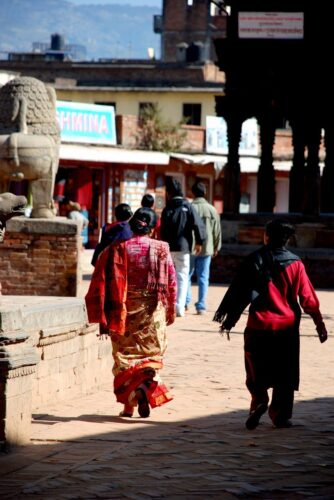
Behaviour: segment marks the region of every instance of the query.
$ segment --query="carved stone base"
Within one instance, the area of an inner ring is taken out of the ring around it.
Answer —
[[[83,395],[87,394],[109,382],[112,384],[112,356],[110,339],[98,339],[98,325],[88,324],[84,300],[79,298],[47,297],[2,296],[0,304],[0,322],[1,326],[0,341],[0,446],[24,444],[29,443],[32,414],[47,412],[49,405]]]
[[[81,233],[81,228],[78,222],[61,217],[57,217],[53,219],[34,219],[22,217],[15,217],[7,223],[6,236],[0,247],[0,281],[3,295],[72,296],[77,296],[80,283],[82,278],[81,265],[82,240]]]

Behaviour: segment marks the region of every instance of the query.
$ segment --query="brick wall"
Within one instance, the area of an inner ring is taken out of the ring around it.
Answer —
[[[80,254],[82,247],[81,229],[76,221],[72,221],[62,217],[58,217],[52,220],[44,219],[31,219],[18,217],[8,222],[4,241],[0,246],[0,282],[2,286],[2,295],[34,295],[57,296],[76,296],[81,279],[80,260]]]
[[[208,37],[208,31],[213,25],[212,32],[215,37],[224,37],[226,33],[226,16],[212,16],[208,19],[209,6],[207,0],[194,0],[192,6],[188,5],[187,0],[165,0],[164,5],[163,17],[164,19],[163,23],[164,27],[163,34],[163,52],[165,61],[175,61],[177,58],[176,53],[178,44],[183,43],[191,44],[193,42],[201,41],[205,43]],[[215,57],[213,47],[211,47],[211,58]]]
[[[137,116],[131,115],[116,115],[116,123],[117,143],[125,147],[134,147],[136,146],[138,130],[138,120]]]
[[[183,125],[181,128],[182,131],[186,133],[182,146],[182,150],[184,151],[199,152],[203,152],[205,149],[205,127],[187,125]]]
[[[275,135],[275,142],[273,150],[274,158],[281,159],[292,159],[293,154],[292,133],[291,129],[284,130],[282,129],[277,129]],[[320,146],[319,154],[320,160],[324,160],[325,154],[324,143],[322,139]]]
[[[317,288],[333,288],[334,280],[334,254],[332,250],[334,239],[334,219],[330,216],[319,217],[317,221],[307,220],[305,216],[286,214],[285,218],[296,226],[296,234],[290,243],[290,249],[302,259],[313,285]],[[221,218],[223,243],[222,248],[217,257],[212,260],[210,279],[212,283],[229,283],[235,275],[238,268],[244,260],[246,256],[263,244],[264,224],[275,216],[265,216],[257,214],[245,214],[236,216],[224,214]]]

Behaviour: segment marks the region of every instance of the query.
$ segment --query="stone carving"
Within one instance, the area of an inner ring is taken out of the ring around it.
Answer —
[[[53,195],[55,178],[58,167],[60,138],[60,132],[56,117],[56,95],[54,89],[46,85],[37,79],[30,77],[18,77],[5,84],[0,90],[0,192],[8,190],[9,181],[20,181],[24,179],[30,180],[33,201],[32,218],[51,218],[56,217],[53,208]]]
[[[11,193],[4,193],[0,195],[0,242],[3,242],[5,232],[6,222],[13,217],[18,216],[24,215],[25,207],[27,203],[27,200],[25,196],[18,196]]]

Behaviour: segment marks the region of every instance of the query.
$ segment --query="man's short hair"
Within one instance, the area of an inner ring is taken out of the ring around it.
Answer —
[[[176,179],[170,176],[166,176],[166,191],[168,195],[172,197],[179,196],[183,197],[183,193],[181,183]]]
[[[204,183],[199,181],[200,182],[196,182],[192,187],[192,193],[193,193],[195,197],[204,197],[206,193],[206,187]]]
[[[122,221],[126,221],[130,219],[132,217],[133,213],[131,209],[130,205],[129,205],[125,203],[121,203],[115,207],[115,214],[116,220],[122,222]]]
[[[269,242],[272,246],[277,248],[285,246],[290,238],[295,234],[295,227],[287,221],[282,219],[275,219],[268,222],[265,227],[265,231],[269,239]]]
[[[146,193],[142,198],[141,202],[141,206],[143,207],[152,208],[154,204],[155,198],[154,200],[154,196],[148,193]]]

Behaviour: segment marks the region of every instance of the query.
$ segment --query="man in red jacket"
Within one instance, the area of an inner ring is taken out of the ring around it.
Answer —
[[[252,430],[256,428],[262,415],[267,411],[269,400],[267,388],[273,387],[272,397],[268,412],[275,427],[280,428],[292,426],[290,420],[293,408],[294,392],[299,386],[299,328],[302,308],[305,313],[312,316],[321,343],[327,341],[327,331],[320,311],[318,298],[299,257],[285,248],[289,239],[294,233],[294,227],[285,221],[273,220],[266,225],[264,237],[264,246],[247,257],[228,289],[214,317],[214,321],[221,322],[221,332],[226,331],[229,339],[229,331],[237,323],[243,310],[250,304],[247,324],[244,334],[244,342],[246,377],[246,385],[251,395],[250,413],[246,421],[247,429]]]

